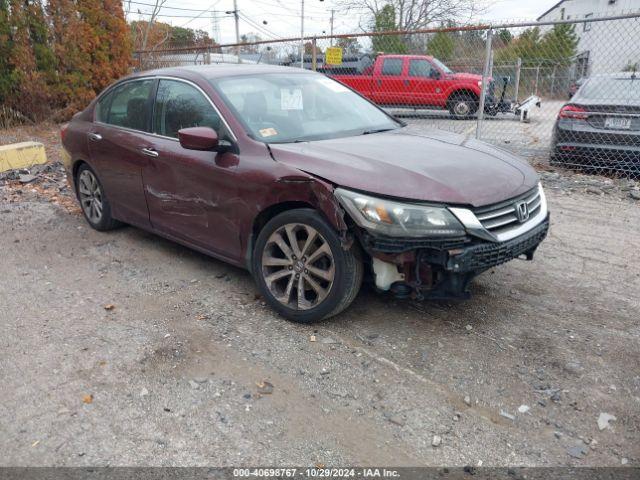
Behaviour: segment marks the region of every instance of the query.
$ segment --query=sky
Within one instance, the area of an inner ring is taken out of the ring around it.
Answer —
[[[259,35],[264,39],[287,38],[300,36],[300,14],[301,0],[236,0],[240,17],[240,34],[254,33]],[[166,0],[158,20],[174,25],[206,30],[211,35],[215,26],[217,31],[214,37],[219,43],[234,43],[235,33],[233,15],[224,13],[234,9],[232,0]],[[346,13],[337,9],[333,0],[305,0],[305,35],[320,35],[329,33],[330,26],[331,8],[336,9],[334,16],[334,33],[346,33],[361,32],[366,26],[366,19],[354,13]],[[476,3],[486,3],[486,11],[475,20],[477,21],[487,20],[494,21],[534,20],[542,13],[555,4],[557,0],[481,0]],[[148,19],[147,13],[151,11],[155,0],[122,0],[129,20]]]

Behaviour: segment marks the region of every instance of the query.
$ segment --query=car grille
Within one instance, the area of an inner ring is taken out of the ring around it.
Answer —
[[[529,219],[536,215],[541,207],[542,201],[538,187],[537,187],[518,197],[502,202],[488,206],[475,209],[474,213],[485,229],[494,234],[504,233],[512,228],[520,226],[522,222],[518,218],[516,210],[516,205],[523,201],[527,203],[529,215]]]
[[[495,244],[489,243],[485,243],[470,247],[465,252],[462,257],[456,258],[454,261],[457,267],[454,271],[479,271],[499,265],[535,249],[540,242],[546,237],[549,227],[548,220],[535,227],[524,235],[508,241]]]

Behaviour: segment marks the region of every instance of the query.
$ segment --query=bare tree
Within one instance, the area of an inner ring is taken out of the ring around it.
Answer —
[[[142,45],[142,51],[146,50],[149,33],[157,17],[160,12],[162,7],[166,2],[168,0],[155,0],[150,16],[150,18],[146,24],[144,30]]]
[[[398,30],[414,30],[446,22],[467,23],[475,16],[485,11],[491,0],[368,0],[336,0],[336,5],[343,10],[366,15],[375,18],[387,4],[394,8],[397,26]]]

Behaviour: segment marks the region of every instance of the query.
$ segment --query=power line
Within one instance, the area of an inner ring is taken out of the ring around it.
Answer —
[[[246,22],[261,33],[268,36],[272,37],[272,39],[276,39],[283,38],[266,28],[260,25],[244,14],[239,11],[239,16]]]
[[[204,12],[208,11],[208,9],[195,9],[180,7],[175,7],[162,5],[160,8],[163,9],[183,11]],[[141,5],[145,6],[156,7],[156,4],[140,2],[131,0],[131,1],[127,0],[123,0],[123,3],[130,4]]]
[[[156,14],[155,17],[178,18],[187,18],[194,19],[198,18],[207,19],[214,18],[213,16],[209,17],[209,16],[203,17],[205,16],[195,17],[192,15],[178,15],[160,14]],[[146,12],[136,11],[138,12],[130,11],[125,11],[124,14],[143,15],[153,15],[152,12]],[[212,14],[215,14],[216,12],[220,12],[221,16],[228,16],[224,12],[220,11],[211,11]]]

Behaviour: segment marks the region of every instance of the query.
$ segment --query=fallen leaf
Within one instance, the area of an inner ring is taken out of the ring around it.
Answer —
[[[93,401],[93,395],[91,394],[86,394],[88,395],[84,395],[82,401],[83,399],[83,403],[87,404],[91,404]]]
[[[104,309],[108,311],[112,311],[115,307],[116,306],[112,304],[108,304],[104,306]]]
[[[258,393],[264,395],[265,395],[273,393],[274,387],[271,383],[265,380],[256,384],[258,388]]]

